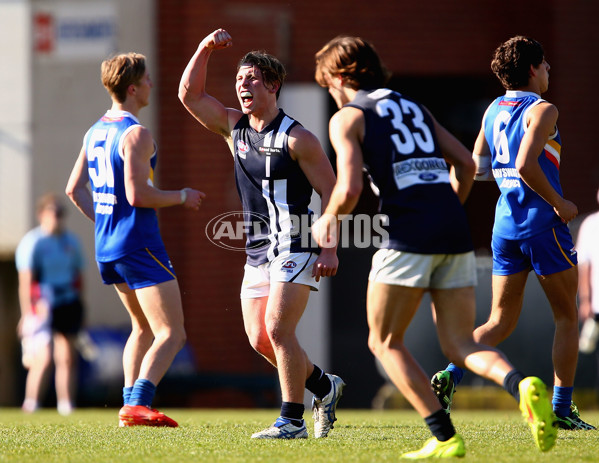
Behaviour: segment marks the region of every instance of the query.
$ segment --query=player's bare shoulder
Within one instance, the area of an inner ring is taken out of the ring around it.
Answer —
[[[291,130],[289,134],[288,143],[289,150],[291,158],[297,161],[308,156],[312,156],[315,152],[319,154],[323,151],[319,140],[313,133],[298,123]]]
[[[358,108],[351,106],[344,106],[335,113],[331,118],[329,124],[334,127],[354,128],[358,125],[364,125],[364,114],[362,110]]]
[[[135,125],[125,137],[123,141],[123,148],[125,153],[131,152],[148,153],[153,153],[155,150],[155,143],[152,135],[149,129],[142,125]]]
[[[559,112],[557,106],[550,102],[546,100],[542,100],[535,108],[532,108],[542,113],[548,113],[551,115],[555,115],[556,118],[559,114]]]
[[[340,140],[350,139],[359,142],[363,141],[365,130],[365,123],[364,112],[359,108],[348,106],[344,106],[332,116],[329,122],[329,135],[334,146]]]
[[[544,127],[552,131],[554,131],[559,115],[559,111],[555,105],[547,101],[543,100],[532,108],[527,115],[527,127]]]
[[[226,108],[227,114],[228,127],[220,133],[227,138],[231,137],[231,134],[233,130],[242,117],[243,115],[242,111],[235,108],[228,107]]]

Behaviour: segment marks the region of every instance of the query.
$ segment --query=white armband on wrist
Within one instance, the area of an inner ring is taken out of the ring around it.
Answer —
[[[181,191],[180,189],[180,195],[181,201],[180,199],[180,204],[184,204],[187,198],[187,194],[186,189],[182,189]]]
[[[491,156],[481,156],[473,153],[473,159],[476,166],[476,170],[474,178],[475,181],[485,181],[494,180],[492,173]]]

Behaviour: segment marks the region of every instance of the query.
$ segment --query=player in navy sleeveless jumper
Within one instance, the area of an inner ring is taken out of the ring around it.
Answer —
[[[313,188],[320,195],[324,209],[328,201],[335,182],[334,172],[316,137],[277,107],[277,101],[285,76],[285,69],[278,59],[263,52],[249,52],[240,60],[237,71],[235,87],[241,110],[226,107],[205,91],[208,60],[213,51],[231,47],[232,39],[226,30],[217,29],[202,40],[182,75],[178,96],[191,114],[208,129],[224,137],[233,153],[236,183],[247,221],[255,223],[248,232],[246,245],[247,261],[240,295],[244,324],[249,341],[253,348],[277,368],[283,400],[280,416],[271,427],[253,434],[252,438],[304,438],[308,435],[303,417],[304,409],[303,400],[305,387],[313,393],[314,437],[325,437],[333,426],[337,404],[345,384],[338,376],[325,373],[310,361],[294,334],[306,306],[310,290],[317,290],[321,277],[333,276],[337,269],[336,246],[321,250],[310,242],[295,225],[298,219],[306,219],[311,215],[308,206]],[[258,217],[266,220],[252,220]]]
[[[542,381],[519,373],[498,350],[475,342],[472,336],[475,317],[476,264],[465,213],[462,206],[472,186],[475,167],[469,151],[434,119],[428,110],[413,99],[384,87],[388,74],[373,46],[359,37],[340,36],[328,42],[316,55],[316,81],[327,89],[340,109],[330,120],[330,138],[337,155],[338,179],[324,214],[312,227],[317,243],[331,241],[339,215],[352,213],[362,190],[362,166],[366,168],[380,198],[380,213],[387,214],[389,239],[373,257],[367,293],[367,317],[370,329],[369,346],[395,385],[424,419],[433,434],[422,449],[404,454],[409,459],[460,456],[465,454],[464,443],[430,386],[429,379],[404,344],[403,338],[425,292],[430,292],[441,346],[447,357],[502,386],[517,399],[522,395],[521,406],[534,409],[533,435],[540,450],[547,450],[553,446],[557,432],[553,425],[551,405]],[[541,399],[533,402],[532,395],[538,392]]]
[[[156,145],[149,130],[139,123],[138,112],[148,105],[152,84],[144,56],[136,53],[126,53],[107,59],[102,64],[102,82],[111,96],[112,106],[86,133],[81,150],[66,187],[66,193],[83,214],[95,222],[95,255],[103,282],[114,286],[131,317],[132,329],[123,353],[124,376],[125,382],[123,392],[124,404],[119,413],[119,425],[178,426],[174,420],[151,408],[156,387],[185,341],[182,304],[178,283],[159,232],[156,208],[180,205],[197,211],[205,194],[192,188],[173,191],[159,190],[153,183],[154,171],[157,160]]]
[[[545,59],[541,43],[527,37],[516,36],[501,44],[494,53],[491,68],[506,90],[505,94],[497,98],[486,110],[474,149],[474,158],[478,166],[475,180],[495,180],[500,190],[500,197],[497,203],[492,237],[493,267],[492,287],[493,299],[489,320],[475,330],[474,336],[477,341],[494,346],[506,339],[516,326],[523,303],[522,298],[529,272],[534,270],[552,309],[555,327],[553,351],[554,377],[553,405],[560,428],[571,430],[591,430],[596,428],[581,420],[577,408],[571,401],[577,364],[578,350],[577,283],[578,276],[576,251],[567,225],[578,213],[576,205],[563,197],[559,176],[561,157],[561,138],[557,128],[558,110],[554,105],[542,99],[540,95],[548,90],[550,66]],[[451,364],[445,371],[439,372],[432,378],[444,377],[455,385],[461,377],[461,372]]]

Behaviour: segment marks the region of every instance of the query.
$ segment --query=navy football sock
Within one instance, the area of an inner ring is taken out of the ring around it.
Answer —
[[[280,416],[284,418],[289,419],[293,425],[298,427],[302,426],[303,417],[304,409],[304,404],[302,403],[283,402],[281,408],[281,412]]]
[[[443,442],[448,440],[454,436],[456,432],[449,415],[442,408],[440,410],[425,418],[425,422],[428,426],[431,432],[439,441]]]
[[[520,401],[519,384],[525,377],[521,372],[515,369],[508,373],[504,379],[503,384],[504,389],[513,396],[518,403]]]
[[[314,365],[314,369],[312,373],[306,381],[306,388],[311,392],[319,399],[324,398],[330,391],[332,386],[328,376],[318,366]]]

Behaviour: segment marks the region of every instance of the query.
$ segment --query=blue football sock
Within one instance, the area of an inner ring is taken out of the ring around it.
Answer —
[[[452,363],[451,363],[446,367],[446,371],[450,371],[452,375],[455,387],[456,386],[461,382],[461,381],[464,375],[464,370],[461,368],[457,366]]]
[[[570,415],[570,410],[572,399],[573,387],[564,387],[554,386],[553,398],[552,401],[553,409],[557,416],[566,417]]]
[[[123,387],[123,404],[125,405],[129,405],[130,403],[131,396],[133,389],[133,387],[131,386],[129,387]]]
[[[156,390],[156,386],[148,380],[144,379],[137,379],[134,384],[130,399],[130,405],[143,405],[149,407],[151,406]]]

